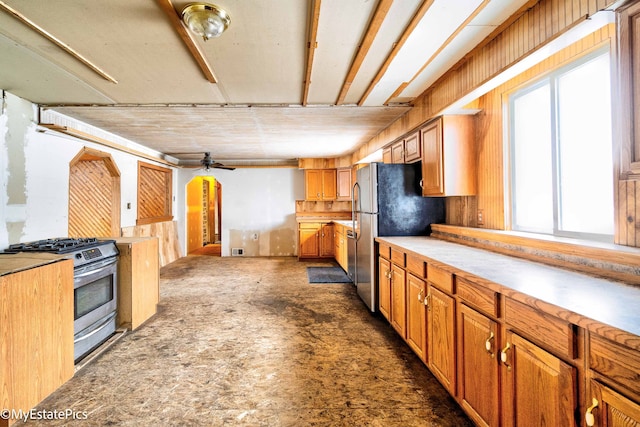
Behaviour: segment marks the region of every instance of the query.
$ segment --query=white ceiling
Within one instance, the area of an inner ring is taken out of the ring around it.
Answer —
[[[191,159],[208,150],[216,160],[285,159],[340,156],[350,153],[410,109],[410,103],[501,23],[531,0],[251,0],[212,0],[231,15],[231,26],[222,36],[206,42],[196,39],[218,82],[209,83],[162,7],[171,0],[0,0],[0,88],[50,109],[164,153],[176,153],[175,158]],[[380,3],[391,5],[340,105],[336,104],[355,57]],[[110,82],[6,10],[3,3],[86,58],[118,82]],[[316,40],[306,104],[304,100],[309,35],[313,4],[320,4]],[[175,0],[173,6],[177,15],[188,2]],[[417,12],[427,9],[414,27],[410,25]]]

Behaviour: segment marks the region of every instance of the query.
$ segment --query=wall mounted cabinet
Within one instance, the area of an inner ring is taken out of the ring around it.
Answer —
[[[337,192],[337,174],[336,169],[307,169],[305,172],[305,200],[315,201],[336,200]]]
[[[462,196],[475,195],[477,184],[474,133],[474,116],[442,116],[429,123],[420,130],[420,136],[422,151],[422,196]]]
[[[420,142],[420,133],[421,132],[417,131],[404,138],[404,163],[411,163],[416,162],[421,160],[422,148]]]
[[[341,201],[351,201],[351,192],[352,182],[351,178],[352,174],[351,168],[341,168],[336,170],[336,178],[337,182],[336,189],[336,200]]]

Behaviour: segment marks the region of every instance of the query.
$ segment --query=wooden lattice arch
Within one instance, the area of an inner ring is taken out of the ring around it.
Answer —
[[[120,172],[110,154],[84,147],[71,161],[69,165],[69,224],[68,233],[70,237],[111,237],[120,235]]]

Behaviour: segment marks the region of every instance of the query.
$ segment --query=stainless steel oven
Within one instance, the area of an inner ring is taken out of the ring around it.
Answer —
[[[45,252],[65,254],[74,261],[74,360],[77,362],[115,333],[116,329],[117,299],[117,270],[118,250],[113,240],[99,240],[95,238],[57,238],[12,245],[4,252]]]
[[[117,294],[117,257],[112,257],[76,268],[74,272],[74,359],[78,359],[108,338],[116,331]]]

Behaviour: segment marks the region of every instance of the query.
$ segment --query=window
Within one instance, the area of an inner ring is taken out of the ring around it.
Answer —
[[[612,241],[614,230],[613,162],[612,143],[610,62],[608,50],[598,52],[580,60],[513,94],[509,99],[512,208],[512,228],[516,230],[583,238]]]
[[[169,169],[141,162],[138,162],[138,211],[137,225],[147,224],[155,222],[169,221],[173,219],[172,214],[172,171]]]

